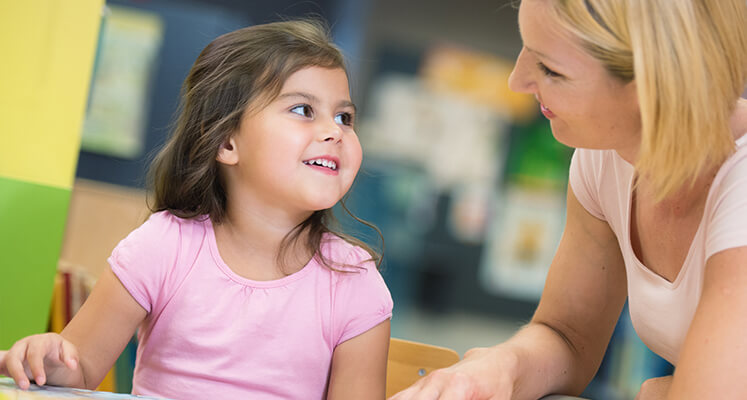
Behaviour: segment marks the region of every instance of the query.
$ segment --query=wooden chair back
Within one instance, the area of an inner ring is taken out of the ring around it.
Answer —
[[[448,367],[460,360],[459,354],[453,349],[395,338],[390,338],[387,368],[386,397],[388,398],[410,386],[420,379],[436,369]]]

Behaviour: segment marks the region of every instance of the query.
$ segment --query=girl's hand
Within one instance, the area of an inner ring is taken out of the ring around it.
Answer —
[[[466,352],[463,360],[447,368],[434,371],[414,384],[409,388],[393,396],[389,400],[434,400],[441,399],[486,400],[510,400],[512,395],[514,386],[514,380],[511,375],[515,365],[515,356],[504,351],[500,346],[488,348],[475,348]]]
[[[10,376],[20,388],[26,390],[30,385],[30,379],[34,379],[36,384],[43,385],[48,382],[56,385],[84,387],[84,378],[78,363],[78,352],[75,346],[60,335],[55,333],[47,333],[30,336],[19,340],[7,352],[0,352],[0,373]]]
[[[653,378],[644,381],[639,392],[634,400],[657,400],[666,399],[672,382],[672,375]]]

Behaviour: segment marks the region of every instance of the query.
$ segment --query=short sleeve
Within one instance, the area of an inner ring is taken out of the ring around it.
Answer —
[[[571,160],[569,174],[569,184],[571,189],[581,205],[591,214],[600,219],[605,219],[599,200],[599,186],[596,173],[601,170],[600,165],[599,155],[592,151],[584,149],[576,149]]]
[[[747,148],[743,148],[741,152],[735,155],[736,157],[725,164],[716,179],[715,187],[707,209],[709,219],[706,243],[706,259],[718,252],[731,248],[747,246]]]
[[[152,214],[148,220],[132,232],[116,246],[108,260],[112,270],[133,298],[148,312],[152,312],[163,295],[169,280],[173,278],[174,267],[177,262],[181,243],[181,224],[179,219],[166,211]]]
[[[350,250],[347,264],[361,267],[350,269],[350,272],[335,272],[338,276],[336,295],[334,306],[334,328],[337,345],[369,330],[392,316],[393,302],[389,291],[381,275],[367,252],[360,248],[345,244]]]

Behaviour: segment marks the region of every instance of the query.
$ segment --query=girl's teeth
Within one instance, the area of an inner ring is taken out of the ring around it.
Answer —
[[[310,165],[317,165],[329,168],[335,171],[337,167],[335,162],[333,161],[322,159],[315,159],[308,161],[304,162],[305,164]]]

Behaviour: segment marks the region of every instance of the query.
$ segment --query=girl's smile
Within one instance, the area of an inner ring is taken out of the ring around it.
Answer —
[[[303,161],[304,164],[314,169],[327,174],[334,175],[338,175],[338,170],[339,160],[337,157],[329,156],[325,155],[320,157]]]

